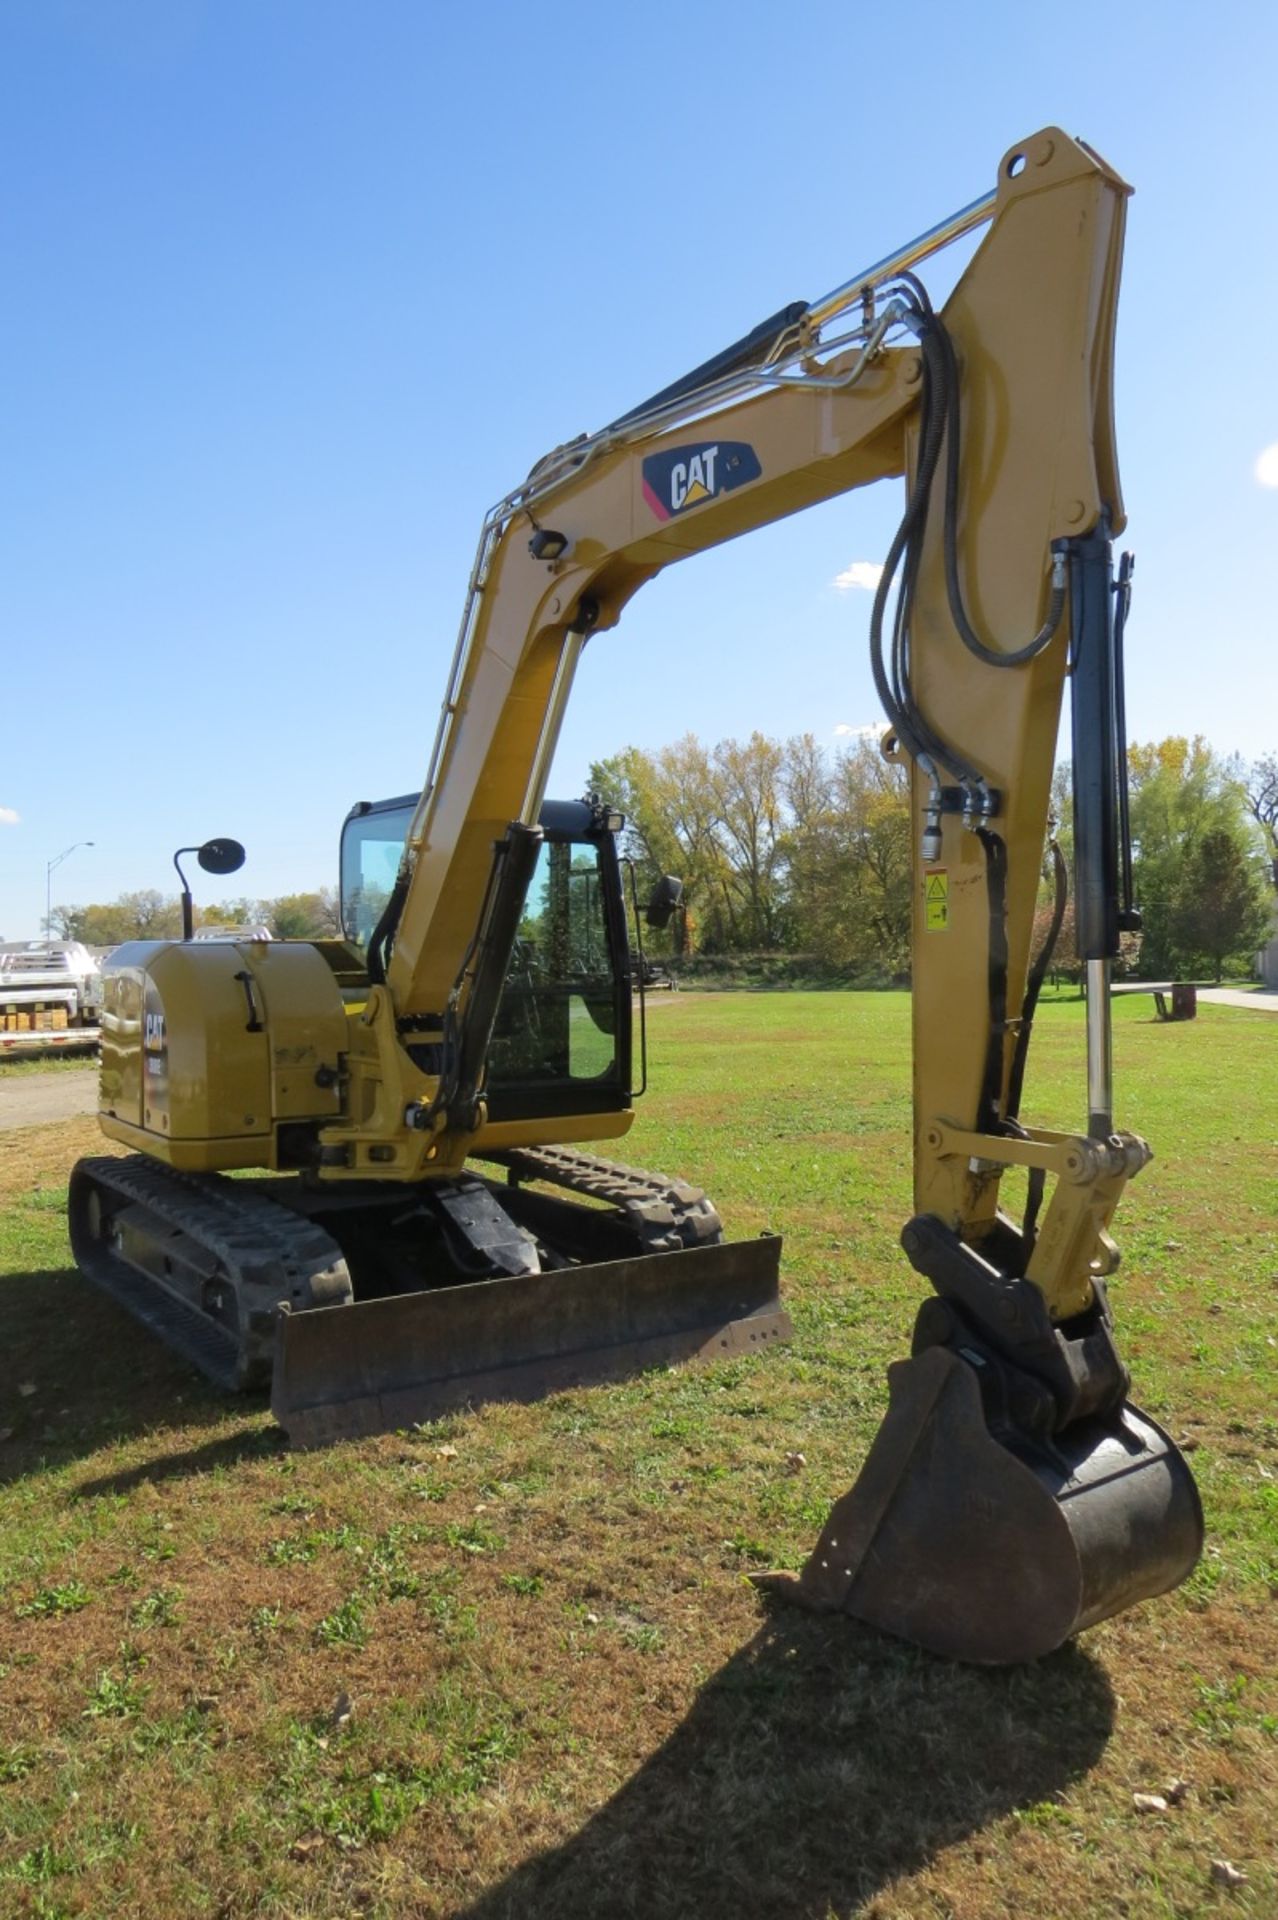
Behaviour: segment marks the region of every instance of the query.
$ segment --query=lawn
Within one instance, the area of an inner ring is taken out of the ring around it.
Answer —
[[[1115,1227],[1125,1261],[1110,1291],[1140,1401],[1190,1449],[1207,1510],[1209,1551],[1184,1590],[1105,1625],[1033,1668],[988,1672],[951,1666],[856,1626],[774,1610],[747,1582],[752,1567],[798,1564],[863,1456],[885,1401],[884,1366],[905,1350],[920,1287],[895,1244],[910,1203],[908,1000],[898,995],[784,993],[670,996],[648,1012],[652,1086],[623,1155],[704,1182],[734,1236],[778,1229],[796,1341],[757,1359],[502,1407],[314,1455],[287,1453],[261,1403],[226,1403],[69,1272],[62,1209],[70,1160],[100,1147],[89,1119],[0,1136],[0,1915],[510,1919],[624,1915],[651,1920],[1094,1919],[1278,1913],[1278,1017],[1206,1005],[1192,1024],[1160,1025],[1137,996],[1115,1006],[1120,1122],[1148,1135],[1158,1156],[1127,1193]],[[1085,1111],[1081,1006],[1063,997],[1042,1007],[1024,1118],[1068,1127]],[[1211,1863],[1228,1860],[1246,1880],[1224,1886]]]
[[[14,1078],[75,1069],[94,1065],[96,1057],[92,1049],[80,1046],[70,1051],[64,1050],[45,1054],[37,1053],[29,1055],[14,1053],[0,1056],[0,1082]]]

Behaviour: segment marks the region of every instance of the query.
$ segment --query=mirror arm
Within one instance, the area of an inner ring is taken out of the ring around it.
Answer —
[[[195,847],[185,847],[177,850],[172,859],[181,883],[182,937],[184,944],[193,941],[193,899],[186,877],[180,865],[180,855],[200,851]]]
[[[240,842],[227,838],[207,840],[200,845],[179,848],[172,858],[181,883],[182,931],[183,942],[191,942],[194,936],[192,895],[180,862],[180,855],[194,853],[205,871],[220,874],[228,874],[237,870],[244,864],[245,852]]]

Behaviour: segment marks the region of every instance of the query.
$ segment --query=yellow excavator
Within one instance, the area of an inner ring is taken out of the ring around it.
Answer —
[[[407,1423],[458,1403],[537,1394],[654,1362],[759,1348],[784,1337],[775,1239],[729,1244],[699,1190],[596,1157],[631,1124],[633,1095],[630,971],[616,819],[603,802],[543,803],[547,776],[578,659],[664,566],[880,478],[903,479],[906,505],[872,605],[870,656],[888,724],[883,751],[910,763],[915,833],[913,948],[914,1210],[901,1243],[933,1294],[919,1310],[911,1357],[891,1366],[889,1408],[857,1482],[838,1502],[803,1572],[765,1577],[802,1604],[849,1613],[948,1656],[1019,1661],[1186,1577],[1202,1546],[1202,1514],[1191,1474],[1168,1436],[1131,1404],[1104,1287],[1119,1258],[1109,1230],[1124,1187],[1151,1155],[1113,1116],[1108,977],[1122,928],[1135,923],[1126,848],[1121,654],[1131,563],[1114,570],[1111,543],[1124,526],[1112,417],[1112,353],[1128,187],[1094,151],[1049,127],[1006,153],[993,191],[816,302],[797,302],[607,427],[557,448],[485,517],[424,790],[400,809],[357,808],[346,826],[347,942],[138,944],[119,951],[105,981],[100,1121],[134,1156],[81,1161],[71,1188],[71,1238],[82,1270],[220,1379],[248,1385],[271,1373],[276,1417],[303,1444]],[[1065,682],[1072,691],[1076,933],[1087,976],[1085,1128],[1059,1133],[1021,1118],[1028,1041],[1048,952],[1030,952]],[[916,269],[941,246],[987,227],[945,304],[935,308]],[[999,1196],[1008,1171],[1024,1170],[1026,1202],[1014,1218]]]

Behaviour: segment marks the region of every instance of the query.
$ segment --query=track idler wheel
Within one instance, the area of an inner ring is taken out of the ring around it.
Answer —
[[[857,1482],[836,1504],[802,1573],[765,1573],[755,1583],[815,1611],[840,1611],[943,1656],[983,1664],[1015,1664],[1047,1654],[1082,1629],[1180,1584],[1198,1560],[1203,1538],[1202,1508],[1189,1468],[1167,1434],[1128,1403],[1104,1418],[1086,1419],[1044,1439],[987,1427],[976,1373],[964,1359],[939,1345],[889,1367],[890,1405]]]

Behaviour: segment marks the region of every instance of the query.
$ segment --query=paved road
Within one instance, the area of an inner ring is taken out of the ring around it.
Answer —
[[[81,1068],[0,1076],[0,1131],[64,1120],[96,1111],[98,1080],[97,1065]]]
[[[1200,1000],[1222,1005],[1237,1006],[1255,1010],[1278,1012],[1278,992],[1258,991],[1218,988],[1199,989],[1198,996]]]

